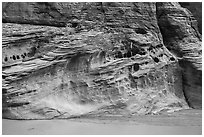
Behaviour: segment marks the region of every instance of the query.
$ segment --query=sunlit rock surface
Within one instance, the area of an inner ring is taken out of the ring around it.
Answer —
[[[2,3],[8,7],[3,7],[3,21],[8,23],[3,23],[2,49],[3,55],[3,88],[2,92],[3,104],[3,117],[14,119],[39,119],[68,118],[86,115],[135,115],[158,114],[165,112],[171,112],[189,108],[185,97],[184,90],[189,90],[184,85],[183,79],[188,77],[183,77],[182,69],[179,65],[177,55],[173,54],[165,47],[158,23],[157,8],[156,3],[102,3],[97,3],[11,3]],[[58,20],[58,15],[52,17],[51,21],[40,12],[33,13],[41,9],[50,9],[45,12],[53,13],[52,9],[56,9],[63,17]],[[65,27],[58,22],[56,22],[62,20],[65,22]],[[7,22],[24,23],[30,24],[12,24]],[[42,21],[44,19],[49,23],[47,24]],[[18,16],[26,20],[17,19]],[[36,19],[38,23],[34,22]]]

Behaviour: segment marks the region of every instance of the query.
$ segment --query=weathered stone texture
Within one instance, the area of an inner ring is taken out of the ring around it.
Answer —
[[[103,3],[100,2],[96,3],[3,3],[3,22],[28,23],[32,25],[20,24],[3,23],[3,106],[3,117],[15,119],[40,119],[67,118],[86,115],[105,115],[158,114],[164,112],[170,112],[189,108],[185,98],[187,92],[182,92],[189,89],[184,86],[183,79],[190,77],[181,75],[182,70],[179,66],[177,57],[166,48],[164,44],[167,44],[165,36],[161,35],[160,30],[164,30],[157,14],[158,5],[155,3]],[[191,65],[200,63],[192,60]],[[38,10],[49,9],[43,12]],[[46,26],[37,26],[39,25],[48,25]],[[60,23],[63,22],[65,27]]]
[[[202,49],[202,45],[201,36],[197,28],[197,22],[189,10],[186,9],[181,7],[178,3],[157,3],[157,9],[158,23],[160,27],[164,42],[165,46],[173,53],[178,57],[179,57],[179,63],[183,70],[184,93],[191,107],[198,108],[200,108],[202,104]]]
[[[183,7],[188,9],[193,15],[197,21],[198,23],[198,30],[201,35],[202,33],[202,2],[179,2],[179,4]]]

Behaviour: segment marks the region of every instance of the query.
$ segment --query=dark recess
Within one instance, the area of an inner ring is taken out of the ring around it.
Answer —
[[[175,61],[175,58],[174,57],[170,57],[171,62],[172,61]]]
[[[7,77],[4,75],[2,75],[2,78],[5,79]],[[2,88],[2,90],[3,90],[3,89]]]
[[[19,55],[17,55],[16,58],[19,59],[20,59]]]
[[[72,24],[73,29],[74,27],[75,29],[78,25],[78,23],[74,22]]]
[[[135,28],[135,32],[139,34],[146,34],[147,33],[145,29],[141,28]]]
[[[131,57],[131,51],[129,51],[128,50],[127,55],[128,58]]]
[[[23,58],[25,58],[25,56],[23,55],[20,56]]]
[[[122,52],[119,51],[119,53],[118,51],[115,57],[118,58],[123,58],[123,56]]]
[[[138,71],[139,69],[139,64],[136,63],[136,65],[135,63],[133,67],[134,71]]]
[[[14,54],[13,56],[13,60],[16,60],[16,58]]]
[[[154,57],[153,59],[157,64],[159,61],[160,60],[156,57]]]
[[[8,61],[8,57],[5,57],[4,60],[6,63]]]

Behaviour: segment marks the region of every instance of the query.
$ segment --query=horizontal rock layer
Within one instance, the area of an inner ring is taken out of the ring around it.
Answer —
[[[3,22],[10,22],[14,18],[14,22],[19,23],[28,23],[32,25],[3,23],[3,63],[3,117],[15,119],[39,119],[68,118],[86,115],[115,115],[144,114],[156,114],[189,108],[186,102],[183,79],[185,78],[182,74],[176,55],[173,54],[164,46],[162,37],[158,24],[157,7],[156,3],[21,3],[3,3]],[[62,19],[67,27],[55,27],[60,26]],[[50,26],[40,26],[32,24],[48,25]],[[17,19],[21,17],[26,20]],[[22,12],[18,12],[20,7]],[[44,18],[47,22],[42,21]]]

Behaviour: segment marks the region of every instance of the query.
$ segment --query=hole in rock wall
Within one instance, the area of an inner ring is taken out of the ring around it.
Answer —
[[[30,45],[27,45],[31,43],[27,43],[23,44],[25,43],[18,44],[20,43],[17,44],[13,46],[13,45],[3,48],[2,51],[3,56],[2,59],[3,57],[2,61],[4,62],[4,65],[16,62],[24,59],[28,54],[27,52],[30,52],[29,47],[30,49]]]
[[[27,54],[25,53],[24,53],[20,55],[14,55],[9,57],[5,57],[4,60],[4,62],[8,62],[9,60],[9,59],[14,61],[18,60],[22,58],[24,59]]]
[[[175,58],[174,57],[170,57],[170,61],[175,61]]]
[[[145,55],[146,53],[145,49],[142,48],[137,46],[134,42],[126,40],[121,42],[123,43],[124,47],[119,48],[121,49],[116,49],[118,50],[114,53],[116,58],[132,58],[130,57],[137,55],[135,54],[141,55]]]
[[[4,75],[2,75],[2,78],[5,79],[7,77]]]
[[[22,55],[21,53],[21,57],[24,59],[27,55],[27,53],[23,53]]]
[[[25,56],[23,55],[20,56],[23,58],[25,58]]]
[[[14,54],[13,56],[13,60],[16,60],[16,58]]]
[[[19,55],[17,55],[16,58],[19,59],[20,59]]]
[[[162,48],[163,46],[163,44],[159,44],[155,46],[158,48]]]
[[[150,45],[148,49],[148,51],[154,52],[155,49],[162,48],[164,46],[161,44],[159,44],[155,46]]]
[[[139,64],[135,63],[133,67],[134,71],[138,71],[139,69]]]
[[[75,28],[79,25],[78,24],[77,22],[72,22],[74,23],[71,23],[73,28]]]
[[[143,63],[146,65],[150,63],[148,62]]]
[[[154,57],[153,59],[157,64],[159,61],[160,60],[156,57]]]
[[[6,63],[8,61],[8,57],[5,57],[4,60]]]
[[[134,29],[136,33],[141,34],[147,34],[147,31],[145,29],[141,28],[138,28]]]

